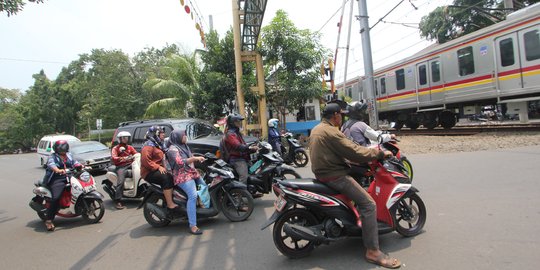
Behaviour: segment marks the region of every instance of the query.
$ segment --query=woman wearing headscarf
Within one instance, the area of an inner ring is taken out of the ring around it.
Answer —
[[[188,219],[190,228],[190,233],[197,235],[202,234],[202,231],[197,227],[196,216],[197,190],[197,185],[206,185],[198,172],[194,167],[194,162],[201,162],[206,159],[203,157],[194,157],[190,149],[186,143],[187,142],[187,138],[185,130],[175,130],[170,134],[169,141],[169,149],[167,152],[167,159],[170,165],[173,175],[174,183],[180,187],[188,195],[187,208]]]

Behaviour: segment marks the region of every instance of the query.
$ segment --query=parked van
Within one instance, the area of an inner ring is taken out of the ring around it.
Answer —
[[[59,140],[65,140],[69,142],[73,142],[75,141],[79,142],[81,141],[77,138],[71,135],[45,135],[39,142],[37,148],[37,153],[39,154],[40,158],[40,162],[41,166],[45,168],[48,158],[53,152],[52,148],[54,143]]]

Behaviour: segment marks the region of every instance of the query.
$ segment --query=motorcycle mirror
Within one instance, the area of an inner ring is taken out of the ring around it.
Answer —
[[[394,128],[396,126],[396,122],[390,122],[389,126],[390,128]]]

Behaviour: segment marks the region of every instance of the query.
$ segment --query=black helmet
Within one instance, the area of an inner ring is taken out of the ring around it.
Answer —
[[[363,120],[367,110],[367,103],[362,101],[354,101],[347,106],[348,110],[348,114],[349,118],[357,120]]]
[[[158,126],[153,126],[151,127],[150,127],[146,134],[146,139],[151,141],[160,146],[161,146],[162,143],[160,138],[159,137],[160,134],[164,132],[164,130],[162,127]]]
[[[54,152],[57,153],[61,154],[62,153],[67,153],[69,150],[69,145],[67,141],[65,140],[59,140],[54,143],[53,148]]]
[[[239,121],[245,120],[243,119],[245,118],[241,115],[237,114],[232,114],[227,117],[227,126],[231,127],[232,126],[234,125],[234,122]]]

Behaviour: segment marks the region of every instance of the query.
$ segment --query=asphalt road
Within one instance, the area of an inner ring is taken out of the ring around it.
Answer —
[[[137,201],[128,202],[126,210],[114,210],[110,199],[105,200],[107,209],[102,222],[88,226],[80,219],[56,219],[57,230],[52,233],[46,232],[43,224],[27,204],[32,196],[33,181],[43,176],[44,170],[38,167],[39,160],[36,154],[0,155],[0,269],[9,269],[230,269],[381,269],[363,260],[364,249],[360,238],[352,238],[327,246],[317,247],[310,257],[297,260],[288,259],[275,250],[270,230],[260,231],[260,226],[273,211],[273,194],[256,200],[256,209],[246,222],[232,223],[222,216],[201,221],[198,225],[205,231],[202,236],[189,235],[187,222],[175,222],[165,228],[156,229],[147,224],[140,210],[136,209]],[[539,174],[540,146],[471,153],[429,154],[409,156],[415,171],[414,185],[418,188],[427,208],[428,216],[424,232],[417,237],[404,238],[396,233],[380,236],[381,249],[402,260],[405,269],[537,269],[536,263],[540,255],[540,217]],[[304,176],[312,175],[308,167],[298,170]],[[96,177],[99,183],[104,175]]]

